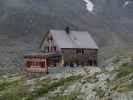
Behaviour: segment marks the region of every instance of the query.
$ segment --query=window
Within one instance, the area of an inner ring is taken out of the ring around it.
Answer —
[[[45,62],[40,62],[41,69],[42,68],[46,67],[45,66]]]
[[[27,61],[26,64],[27,67],[30,68],[32,64],[32,62],[31,61]]]
[[[52,41],[53,39],[51,35],[49,38],[48,36],[48,42],[49,40]]]
[[[55,47],[57,46],[54,46],[54,50],[55,52],[57,48]]]
[[[78,49],[76,51],[77,54],[81,53],[81,51],[82,50]]]
[[[88,65],[91,66],[93,65],[93,60],[91,59],[88,60]]]
[[[84,54],[84,49],[77,49],[76,52],[78,54]]]
[[[84,54],[84,50],[82,48],[82,54]]]

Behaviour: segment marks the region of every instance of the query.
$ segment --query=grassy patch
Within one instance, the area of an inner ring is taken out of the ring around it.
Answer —
[[[121,66],[120,67],[118,71],[117,77],[115,78],[120,78],[128,75],[132,73],[133,73],[133,67],[127,65],[129,64],[127,63],[125,64],[124,64]]]
[[[112,85],[112,90],[115,91],[120,92],[124,92],[133,91],[133,84],[129,83],[129,80],[131,79],[126,78],[124,79],[123,77],[123,79],[112,82],[114,83],[110,85]]]
[[[62,96],[58,96],[50,97],[50,100],[78,100],[77,97],[78,96],[80,95],[80,92],[72,92],[71,94]],[[81,100],[81,99],[80,98],[80,100]]]
[[[95,91],[98,98],[100,99],[104,97],[105,92],[100,88],[97,88],[93,90]]]
[[[25,82],[26,81],[19,77],[10,77],[12,78],[6,77],[8,78],[2,78],[0,84],[0,100],[20,100],[25,99],[26,100],[30,100],[32,99],[27,99],[25,98],[30,98],[31,93],[28,89],[28,88],[29,87],[24,85]]]
[[[7,91],[2,91],[0,95],[1,95],[0,98],[0,100],[24,100],[22,99],[27,100],[32,100],[31,93],[27,88],[29,87],[21,86],[16,86],[18,87],[13,87],[9,89],[5,90]]]
[[[60,86],[68,85],[69,84],[80,79],[82,76],[72,76],[70,77],[69,77],[65,79],[63,78],[55,82],[49,83],[43,83],[42,86],[34,91],[33,90],[32,97],[34,98],[42,96],[48,93],[48,92],[53,90]]]
[[[120,92],[124,92],[133,91],[133,84],[129,84],[131,83],[128,81],[133,79],[132,77],[128,77],[129,74],[133,73],[133,67],[129,66],[128,67],[128,63],[126,63],[119,67],[119,70],[117,70],[118,73],[115,79],[112,81],[108,83],[111,88],[112,86],[112,90],[115,91]]]
[[[122,93],[120,92],[126,92],[133,91],[133,84],[125,83],[120,83],[122,84],[118,84],[114,85],[112,89],[115,91]]]
[[[124,92],[133,91],[133,84],[122,84],[120,85],[115,89],[119,92]]]
[[[8,78],[10,77],[5,78],[1,78],[0,81],[0,100],[34,100],[36,98],[46,95],[48,92],[53,90],[59,87],[60,86],[62,86],[70,84],[75,81],[79,80],[82,76],[73,76],[69,77],[64,79],[65,78],[63,78],[59,80],[51,80],[49,79],[41,81],[36,81],[36,84],[33,85],[34,87],[33,91],[31,91],[29,86],[25,84],[26,82],[27,81],[21,78],[14,77]]]
[[[0,78],[0,91],[2,91],[2,90],[10,88],[10,87],[19,85],[22,81],[22,78],[20,77],[8,78],[9,77],[5,78]]]

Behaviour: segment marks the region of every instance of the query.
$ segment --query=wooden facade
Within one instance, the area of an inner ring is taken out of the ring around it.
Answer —
[[[64,57],[64,64],[65,66],[69,65],[70,66],[74,66],[75,63],[75,65],[88,66],[97,66],[97,50],[93,49],[95,50],[91,49],[78,49],[80,48],[74,49],[69,49],[63,48],[62,51],[62,53]]]
[[[29,54],[31,55],[27,54],[29,55],[24,55],[24,63],[25,65],[24,70],[27,72],[33,72],[34,73],[39,72],[44,73],[48,73],[48,69],[46,56],[41,54]]]
[[[45,38],[44,36],[44,40],[41,47],[42,52],[47,53],[56,53],[57,52],[58,54],[60,50],[58,46],[55,42],[53,38],[52,34],[48,33],[47,33]]]

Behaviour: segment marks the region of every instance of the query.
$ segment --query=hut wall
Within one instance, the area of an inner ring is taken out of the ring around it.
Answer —
[[[95,66],[97,66],[97,50],[95,49],[62,49],[62,51],[64,58],[65,64],[68,64],[75,63],[79,65]]]
[[[47,73],[48,71],[46,58],[41,56],[25,56],[24,59],[24,63],[25,65],[24,70],[28,72],[37,72],[38,73],[43,72]]]

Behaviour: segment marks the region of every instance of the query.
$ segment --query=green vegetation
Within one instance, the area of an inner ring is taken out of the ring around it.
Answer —
[[[112,87],[113,92],[114,91],[120,92],[124,92],[133,91],[133,84],[130,84],[133,82],[128,82],[133,79],[131,75],[131,78],[129,75],[133,73],[133,67],[128,65],[130,64],[128,63],[124,63],[126,64],[121,65],[117,71],[116,70],[117,75],[114,79],[114,80],[108,82],[109,86]]]
[[[124,76],[118,79],[117,78],[109,83],[112,88],[113,91],[121,92],[132,91],[133,91],[133,86],[132,82],[128,82],[133,79],[131,78],[133,77]]]
[[[105,92],[100,88],[97,88],[93,90],[96,92],[98,98],[100,99],[104,97]]]
[[[126,79],[124,80],[125,79],[121,80],[112,82],[114,83],[110,85],[112,85],[112,90],[115,91],[120,92],[124,92],[133,91],[133,84],[129,83]],[[128,80],[129,80],[129,79],[128,78]]]
[[[41,83],[41,87],[37,89],[36,88],[34,92],[33,90],[32,96],[35,97],[39,97],[44,95],[48,93],[48,92],[53,90],[60,86],[64,86],[72,83],[82,78],[82,76],[72,76],[70,77],[69,77],[65,79],[63,78],[57,81],[50,83],[49,81],[48,83],[44,82]]]
[[[21,78],[21,77],[10,78],[6,78],[2,77],[0,79],[0,91],[5,90],[3,89],[8,89],[9,87],[13,86],[17,85],[16,86],[20,84],[21,81],[22,83]]]
[[[58,96],[50,97],[50,100],[79,100],[77,98],[80,94],[80,92],[77,92],[75,91],[71,93],[72,94],[62,96]],[[81,97],[80,100],[82,100]]]
[[[26,80],[25,80],[22,78],[17,77],[11,78],[1,78],[0,83],[0,100],[34,100],[36,98],[46,95],[48,92],[53,90],[59,87],[59,86],[63,86],[68,85],[82,78],[82,76],[71,76],[65,79],[64,78],[57,80],[48,80],[50,79],[40,81],[36,81],[36,83],[34,87],[35,87],[32,92],[30,89],[30,86],[26,85]],[[71,98],[73,97],[71,96],[70,96]],[[67,98],[66,100],[68,100]]]
[[[117,78],[120,78],[128,75],[132,73],[133,73],[133,67],[127,65],[129,64],[127,63],[125,64],[124,64],[121,66],[120,67],[118,71]]]
[[[117,86],[117,91],[120,92],[122,92],[133,91],[133,84],[120,84],[118,88]]]
[[[23,78],[18,76],[17,77],[13,77],[11,78],[7,77],[3,78],[5,77],[0,78],[0,100],[21,100],[25,98],[25,99],[28,98],[29,95],[31,95],[29,89],[28,91],[28,86],[24,85],[24,81],[25,82]]]

